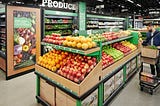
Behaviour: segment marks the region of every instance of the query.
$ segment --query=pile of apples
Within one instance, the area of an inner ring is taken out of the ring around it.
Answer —
[[[132,50],[132,49],[127,46],[122,45],[122,43],[118,42],[120,43],[115,43],[111,46],[114,48],[115,48],[120,51],[124,53],[125,54],[126,54]]]
[[[62,45],[62,44],[66,38],[65,37],[61,37],[61,35],[59,34],[53,33],[50,35],[46,35],[43,39],[42,41],[45,42],[54,44],[58,45]]]
[[[103,69],[110,65],[114,63],[114,58],[110,55],[106,54],[103,50],[102,53],[102,67]]]
[[[68,79],[77,83],[81,83],[79,82],[83,81],[87,74],[91,72],[96,65],[97,64],[96,61],[97,61],[95,57],[83,56],[78,54],[70,53],[59,50],[53,50],[47,53],[42,56],[40,56],[38,60],[38,64],[52,71],[57,73],[62,76]]]
[[[79,82],[83,81],[87,74],[91,72],[92,70],[96,65],[96,58],[92,57],[82,56],[78,54],[69,54],[69,55],[65,63],[66,64],[63,64],[57,72],[60,75],[68,79],[77,83],[81,83]]]
[[[108,41],[116,39],[118,39],[119,33],[113,32],[106,32],[101,35],[104,36]]]
[[[75,37],[67,36],[65,41],[63,43],[64,47],[65,46],[76,48],[85,50],[96,47],[96,43],[92,41],[92,39],[91,38],[87,38],[83,36]]]

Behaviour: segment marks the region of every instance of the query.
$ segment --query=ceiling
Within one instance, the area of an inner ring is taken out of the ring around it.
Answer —
[[[110,15],[115,14],[115,15],[118,14],[125,14],[123,13],[130,14],[140,14],[144,16],[156,17],[160,17],[159,16],[160,13],[159,13],[156,11],[159,11],[160,12],[160,4],[160,0],[56,0],[59,1],[70,2],[85,1],[87,4],[88,10],[91,11],[101,12],[105,14],[112,14]],[[4,3],[9,3],[7,2],[14,3],[16,1],[24,2],[26,4],[39,4],[43,1],[41,0],[0,0]],[[97,5],[104,5],[104,8],[96,8]],[[149,14],[149,13],[153,13],[154,14]],[[55,0],[51,0],[53,1]]]

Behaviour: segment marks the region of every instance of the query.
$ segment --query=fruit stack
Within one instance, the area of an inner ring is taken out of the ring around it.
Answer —
[[[119,43],[115,43],[111,46],[114,48],[124,53],[124,55],[128,55],[126,54],[130,53],[130,52],[132,49],[127,46],[122,45],[122,43],[118,42]]]
[[[120,51],[110,46],[103,46],[103,48],[102,48],[105,53],[113,57],[115,61],[116,61],[124,57],[124,56],[123,52]]]
[[[116,39],[118,39],[118,37],[119,33],[113,32],[106,32],[101,35],[104,36],[108,41]]]
[[[136,50],[137,48],[135,45],[127,41],[122,41],[121,44],[125,46],[130,48],[131,50],[132,48],[132,51]]]
[[[107,54],[103,51],[102,54],[102,67],[103,69],[114,63],[114,60],[112,56]]]
[[[39,57],[38,64],[54,72],[56,72],[60,75],[77,83],[80,83],[85,78],[88,73],[92,71],[92,70],[96,65],[96,58],[92,57],[84,56],[77,54],[76,54],[65,52],[58,50],[53,50],[47,53],[42,56]]]
[[[125,37],[131,35],[131,31],[127,30],[125,31],[120,31],[119,34],[119,39],[121,37]]]
[[[63,43],[64,47],[65,46],[81,49],[86,50],[91,48],[96,47],[96,43],[91,40],[93,39],[89,38],[85,38],[84,36],[75,37],[67,36],[65,41]]]
[[[90,38],[94,41],[97,42],[102,41],[102,42],[106,41],[106,39],[103,35],[102,37],[102,34],[90,34],[89,37]]]
[[[63,36],[62,38],[60,34],[51,33],[53,34],[49,35],[46,35],[43,39],[42,41],[45,42],[59,45],[63,45],[62,44],[65,39]]]

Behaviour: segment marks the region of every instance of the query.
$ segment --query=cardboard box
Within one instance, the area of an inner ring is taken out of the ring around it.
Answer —
[[[151,64],[155,65],[156,64],[158,59],[157,58],[155,59],[151,58],[141,57],[141,61],[144,63]]]
[[[122,77],[116,81],[115,80],[115,84],[114,89],[117,89],[123,82],[123,77]]]
[[[86,98],[82,101],[82,105],[80,106],[98,106],[98,89],[96,90],[92,93]],[[70,106],[69,104],[68,106]]]
[[[54,87],[50,85],[44,80],[41,78],[40,79],[40,97],[52,106],[55,106],[55,87]]]
[[[159,50],[152,49],[145,47],[144,46],[141,50],[141,56],[144,57],[153,58],[157,58],[159,55]]]
[[[115,87],[114,86],[114,78],[115,80],[114,75],[113,77],[109,79],[109,80],[104,83],[104,102],[113,92]]]
[[[115,82],[116,82],[120,79],[122,78],[123,80],[123,69],[122,69],[116,74],[115,75]]]
[[[76,106],[76,100],[71,97],[62,91],[60,89],[56,88],[56,106]]]

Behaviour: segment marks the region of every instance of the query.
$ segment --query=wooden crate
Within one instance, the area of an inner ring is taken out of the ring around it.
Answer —
[[[91,89],[93,87],[100,82],[100,78],[102,75],[102,61],[100,61],[94,68],[86,77],[80,84],[78,84],[59,75],[58,74],[51,71],[38,65],[35,66],[37,72],[38,72],[57,82],[62,85],[68,89],[69,89],[75,93],[79,96],[83,95],[85,93]]]
[[[141,56],[144,57],[153,58],[157,58],[159,55],[159,50],[151,49],[146,47],[142,47],[141,52]]]
[[[44,80],[41,78],[40,79],[40,97],[52,106],[55,106],[55,87],[54,87],[50,85]]]
[[[1,57],[0,58],[0,68],[4,70],[2,71],[6,71],[6,60]]]
[[[76,99],[74,99],[62,91],[60,89],[56,88],[56,106],[76,106]]]
[[[127,61],[131,59],[140,53],[140,50],[138,49],[134,51],[128,55],[124,57],[110,66],[106,68],[102,71],[102,77],[104,78],[108,75],[114,71],[119,67],[121,66],[119,65],[122,65]]]

